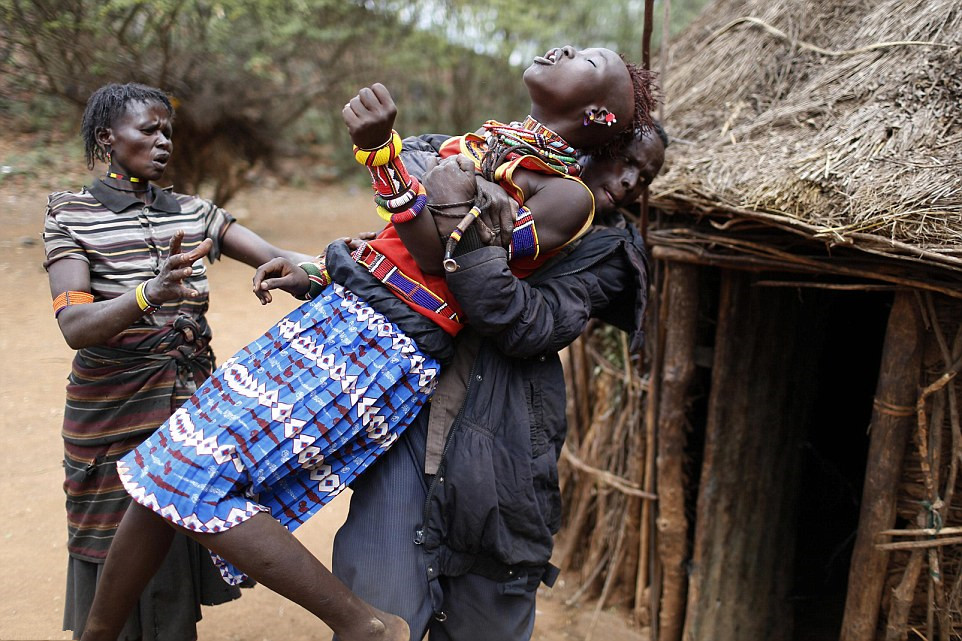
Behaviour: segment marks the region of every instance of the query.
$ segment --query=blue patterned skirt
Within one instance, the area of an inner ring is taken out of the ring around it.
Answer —
[[[218,533],[264,510],[292,531],[340,492],[397,439],[432,393],[439,366],[394,324],[349,291],[335,284],[327,288],[322,296],[295,309],[272,328],[220,366],[195,394],[156,432],[116,464],[122,481],[134,500],[176,524],[200,533]],[[214,555],[227,583],[242,582],[244,574]]]

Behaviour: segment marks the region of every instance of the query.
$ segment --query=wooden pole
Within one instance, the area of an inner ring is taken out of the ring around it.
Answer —
[[[668,277],[666,335],[659,405],[658,428],[657,485],[658,489],[657,547],[662,567],[662,591],[659,612],[661,641],[681,641],[687,583],[686,563],[688,555],[688,524],[685,514],[684,450],[686,439],[686,412],[689,388],[695,372],[694,359],[698,306],[698,268],[689,264],[669,263],[667,269],[670,273]]]
[[[661,38],[659,54],[659,84],[662,90],[662,99],[658,106],[658,121],[663,120],[664,114],[666,107],[667,97],[664,93],[666,83],[668,59],[668,45],[670,37],[670,12],[671,0],[662,0],[663,9]]]
[[[650,51],[653,26],[654,0],[645,0],[642,42],[642,65],[645,70],[651,70],[651,56]],[[640,231],[645,242],[647,245],[647,238],[649,215],[649,190],[647,184],[643,191],[641,199],[641,220]]]
[[[899,481],[905,451],[915,419],[915,407],[920,384],[923,335],[923,327],[915,295],[911,292],[898,292],[889,316],[870,430],[870,441],[857,536],[850,568],[846,602],[840,641],[873,641],[877,634],[881,598],[889,559],[889,551],[875,549],[877,533],[894,527]]]
[[[650,48],[653,26],[654,0],[645,0],[644,9],[644,18],[642,40],[642,64],[645,70],[651,70],[651,61]]]
[[[924,550],[917,549],[912,551],[902,578],[897,586],[893,589],[886,630],[885,641],[905,641],[908,633],[908,618],[915,595],[918,581],[921,572],[924,559]]]
[[[657,403],[659,396],[663,347],[665,338],[667,310],[664,299],[667,295],[669,273],[660,273],[660,266],[656,262],[652,291],[658,295],[653,295],[648,311],[649,318],[655,317],[654,332],[648,332],[649,339],[654,341],[652,345],[648,393],[646,399],[644,420],[645,436],[645,454],[643,490],[654,493],[657,480],[654,468],[654,454],[657,450],[656,439]],[[658,625],[657,604],[653,599],[654,588],[653,583],[656,578],[655,556],[652,552],[654,523],[652,518],[655,512],[649,500],[642,503],[641,530],[639,537],[639,569],[635,593],[634,616],[639,621],[644,620],[643,613],[647,610],[650,641],[658,641]],[[650,598],[646,605],[644,594],[647,588]]]

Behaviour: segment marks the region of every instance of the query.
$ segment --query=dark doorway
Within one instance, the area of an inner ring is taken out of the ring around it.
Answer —
[[[818,291],[799,294],[818,308],[812,316],[817,320],[812,330],[822,335],[811,344],[818,349],[818,368],[814,371],[815,399],[802,442],[792,596],[796,623],[793,638],[797,641],[837,640],[841,627],[850,561],[857,527],[869,440],[868,431],[887,321],[893,295],[886,293]]]

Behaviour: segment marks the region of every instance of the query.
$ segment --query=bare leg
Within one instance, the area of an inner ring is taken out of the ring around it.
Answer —
[[[325,622],[344,641],[409,641],[409,631],[403,619],[376,609],[357,597],[284,527],[265,512],[218,534],[201,534],[179,527],[133,501],[123,519],[111,546],[81,641],[115,641],[140,594],[167,554],[175,531],[180,530],[241,569],[256,581],[300,605]]]
[[[168,553],[175,531],[167,521],[150,510],[132,501],[123,518],[111,545],[81,639],[85,641],[115,641],[146,585],[153,576]]]
[[[182,530],[209,549],[240,568],[254,580],[300,605],[322,620],[344,641],[409,641],[408,625],[399,617],[377,610],[355,595],[285,528],[277,520],[265,513],[258,513],[250,519],[218,534],[203,534]]]

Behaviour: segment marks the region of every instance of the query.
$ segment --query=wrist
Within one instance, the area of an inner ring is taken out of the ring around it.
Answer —
[[[308,278],[308,287],[298,292],[294,293],[295,297],[305,300],[312,300],[318,297],[321,293],[331,282],[326,266],[321,260],[315,261],[307,261],[299,263],[298,267],[306,273]]]
[[[355,144],[353,148],[354,157],[357,162],[368,167],[377,167],[385,165],[395,158],[400,154],[402,147],[402,142],[398,133],[393,129],[390,135],[386,141],[373,147],[363,148]]]
[[[154,277],[143,282],[143,293],[148,300],[153,303],[162,303],[160,293],[160,288]]]
[[[135,298],[138,306],[142,313],[152,314],[160,308],[161,304],[157,299],[151,297],[147,290],[149,284],[153,279],[140,283],[135,290]]]

